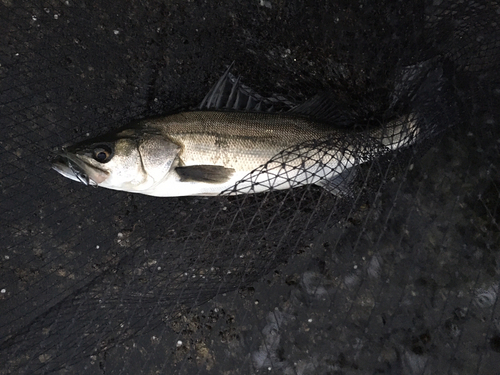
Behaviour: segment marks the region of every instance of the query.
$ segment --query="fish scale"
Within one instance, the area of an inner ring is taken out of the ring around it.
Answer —
[[[259,113],[201,111],[199,112],[187,112],[178,114],[161,119],[150,120],[143,123],[147,127],[153,127],[182,148],[179,155],[184,165],[198,165],[202,162],[221,165],[238,170],[250,171],[265,163],[282,150],[311,139],[318,139],[333,133],[332,127],[321,123],[316,123],[307,119],[292,115]]]

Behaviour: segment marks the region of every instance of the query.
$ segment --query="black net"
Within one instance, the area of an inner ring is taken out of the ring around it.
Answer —
[[[0,373],[171,374],[366,374],[495,374],[500,365],[499,241],[500,183],[499,176],[500,135],[496,127],[500,117],[500,6],[495,2],[452,1],[416,2],[370,1],[278,1],[228,2],[144,1],[109,2],[3,0],[0,4],[0,191]],[[287,148],[227,192],[247,193],[214,197],[156,198],[90,187],[70,181],[50,169],[50,158],[56,147],[114,130],[136,119],[195,107],[231,62],[246,84],[265,98],[284,98],[296,105],[325,92],[335,105],[336,125],[343,132]],[[253,194],[255,182],[274,190],[289,182],[294,189]],[[332,181],[332,159],[347,171]],[[324,188],[305,184],[320,174]]]

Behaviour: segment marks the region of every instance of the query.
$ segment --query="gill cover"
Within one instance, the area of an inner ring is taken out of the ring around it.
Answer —
[[[174,162],[177,158],[180,148],[178,145],[158,134],[145,134],[139,142],[138,149],[140,155],[143,168],[148,175],[156,182],[162,179],[168,173]]]

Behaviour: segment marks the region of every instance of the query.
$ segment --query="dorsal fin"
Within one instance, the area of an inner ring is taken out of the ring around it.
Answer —
[[[297,105],[291,101],[282,96],[275,95],[270,97],[265,97],[259,94],[251,88],[242,83],[240,77],[236,77],[230,72],[234,64],[233,62],[221,77],[211,89],[197,108],[199,110],[222,110],[254,112],[287,112],[308,117],[312,119],[345,128],[351,127],[355,124],[357,119],[351,108],[344,103],[335,93],[327,92],[317,95],[304,103]]]
[[[240,77],[235,77],[230,71],[234,64],[232,63],[218,81],[211,89],[198,107],[199,110],[236,110],[247,111],[270,112],[286,111],[293,107],[294,103],[281,96],[264,97],[242,83]]]
[[[326,92],[321,94],[316,95],[309,100],[295,107],[288,112],[310,117],[311,118],[329,123],[334,123],[338,125],[344,124],[350,121],[351,117],[346,114],[346,109],[341,107],[337,98],[332,94]]]

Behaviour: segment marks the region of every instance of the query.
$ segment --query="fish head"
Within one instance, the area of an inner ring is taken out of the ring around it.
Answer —
[[[151,188],[165,178],[178,160],[178,155],[180,147],[160,134],[142,129],[129,129],[99,138],[92,139],[69,146],[64,146],[52,162],[52,168],[64,176],[71,179],[88,185],[132,192],[142,192]]]

